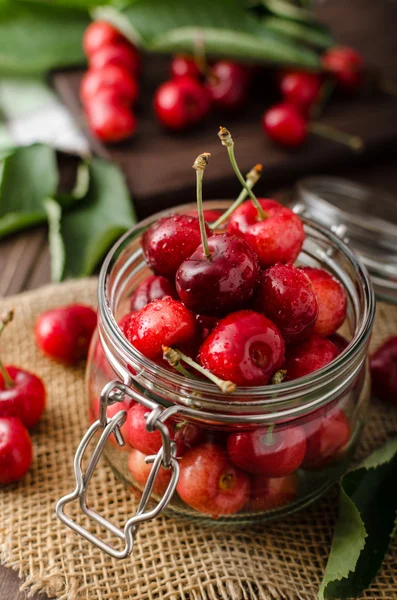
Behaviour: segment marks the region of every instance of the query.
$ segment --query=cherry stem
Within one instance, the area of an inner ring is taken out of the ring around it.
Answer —
[[[336,80],[328,76],[324,81],[321,86],[316,100],[313,104],[310,110],[310,118],[318,118],[322,115],[323,111],[335,89],[336,85]]]
[[[358,136],[352,135],[341,131],[322,123],[312,123],[314,122],[308,124],[308,130],[313,133],[320,136],[345,145],[349,147],[352,151],[359,152],[363,150],[364,144],[362,139]]]
[[[232,205],[213,223],[209,226],[212,230],[216,230],[223,222],[227,220],[232,213],[237,209],[248,196],[247,188],[251,189],[257,182],[260,178],[262,171],[262,164],[257,164],[250,170],[246,177],[246,188],[243,188],[238,197]]]
[[[14,382],[7,371],[3,363],[0,358],[0,373],[3,378],[5,387],[8,389],[14,387]],[[4,314],[0,319],[0,337],[3,332],[6,326],[13,320],[14,316],[14,309],[11,309]]]
[[[271,379],[271,384],[277,384],[281,383],[284,379],[287,373],[287,371],[283,369],[280,369],[275,373]]]
[[[234,171],[242,186],[246,190],[258,212],[258,214],[261,220],[265,220],[267,216],[260,204],[257,198],[250,188],[247,185],[236,162],[234,151],[234,142],[232,137],[230,133],[226,128],[221,126],[218,135],[222,143],[227,149],[230,161]]]
[[[208,370],[203,367],[179,350],[164,345],[162,346],[163,352],[163,358],[168,361],[170,365],[174,367],[179,364],[181,360],[215,383],[224,393],[233,393],[237,386],[231,381],[222,380]]]
[[[204,217],[202,194],[202,183],[204,172],[210,157],[210,153],[203,153],[198,156],[194,162],[193,167],[196,171],[196,188],[197,198],[198,216],[200,227],[200,232],[205,258],[209,259],[211,256],[211,252],[209,248],[206,230],[206,225]]]
[[[201,74],[206,77],[211,72],[206,56],[204,39],[200,36],[194,40],[194,50],[193,57],[194,55],[194,60]]]

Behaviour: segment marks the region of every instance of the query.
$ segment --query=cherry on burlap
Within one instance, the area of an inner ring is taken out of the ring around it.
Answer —
[[[65,368],[43,357],[35,348],[33,330],[35,318],[46,309],[73,302],[96,303],[96,280],[90,279],[48,287],[0,301],[0,312],[13,305],[17,311],[15,321],[4,334],[1,351],[7,363],[19,365],[37,372],[45,380],[49,394],[48,406],[43,419],[33,437],[35,456],[33,468],[23,482],[0,491],[0,558],[4,564],[15,569],[24,580],[23,589],[44,592],[61,600],[156,600],[233,600],[252,599],[275,600],[315,600],[327,560],[336,513],[337,489],[330,492],[327,497],[283,521],[267,523],[260,529],[243,528],[236,532],[196,524],[163,517],[141,527],[132,556],[123,561],[113,560],[65,527],[55,517],[54,506],[59,497],[74,489],[73,462],[74,452],[88,424],[83,369]],[[92,485],[91,504],[109,519],[122,523],[136,510],[137,502],[132,493],[116,480],[108,467],[103,463]],[[371,409],[364,436],[359,449],[359,459],[376,448],[391,434],[397,431],[397,407],[374,404]],[[397,596],[397,546],[395,542],[375,582],[362,598],[374,600],[395,600]],[[379,303],[372,347],[397,331],[397,307]]]

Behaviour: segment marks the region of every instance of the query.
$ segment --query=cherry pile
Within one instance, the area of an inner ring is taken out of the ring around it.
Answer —
[[[200,155],[193,165],[196,172],[198,205],[196,214],[171,214],[153,223],[142,236],[142,250],[147,263],[153,272],[137,286],[130,300],[130,312],[121,319],[120,328],[131,344],[146,358],[188,379],[193,386],[197,378],[210,380],[222,390],[231,402],[237,386],[272,386],[283,381],[297,380],[329,365],[346,347],[347,341],[336,333],[346,317],[347,296],[343,285],[323,269],[294,265],[306,237],[300,216],[273,199],[256,198],[252,190],[260,169],[258,164],[244,182],[235,160],[233,140],[228,130],[221,128],[218,136],[228,152],[234,170],[244,186],[238,200],[226,213],[202,210],[202,180],[209,158],[207,153]],[[244,511],[267,510],[292,501],[296,496],[298,484],[297,469],[316,471],[343,458],[351,436],[350,422],[341,408],[335,405],[317,411],[295,425],[289,423],[232,429],[222,432],[203,429],[190,422],[167,421],[171,436],[176,442],[181,471],[177,491],[181,500],[194,509],[214,517]],[[160,433],[148,433],[145,427],[146,408],[133,402],[127,409],[127,419],[122,428],[128,451],[128,468],[137,483],[144,485],[150,468],[144,458],[159,451],[162,443]],[[154,493],[163,493],[170,479],[169,471],[161,469]],[[98,418],[99,400],[93,396],[91,400],[91,419]],[[113,404],[107,411],[110,417],[121,407]]]
[[[89,68],[82,79],[80,89],[80,96],[90,128],[97,138],[107,142],[117,142],[125,139],[133,135],[136,129],[137,122],[133,109],[138,99],[139,93],[138,79],[141,68],[141,61],[139,51],[114,28],[109,23],[102,21],[97,21],[90,24],[85,32],[83,40],[83,47],[88,60]]]

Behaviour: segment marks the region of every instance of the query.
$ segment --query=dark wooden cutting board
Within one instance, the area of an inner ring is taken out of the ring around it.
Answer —
[[[204,150],[212,154],[211,163],[205,174],[204,197],[230,197],[238,193],[239,185],[233,174],[224,149],[217,138],[218,125],[223,124],[231,130],[236,143],[236,155],[242,171],[247,172],[254,163],[264,163],[264,174],[258,188],[258,193],[264,194],[271,188],[287,185],[299,177],[310,172],[334,172],[364,161],[369,164],[397,148],[397,98],[368,90],[358,97],[334,99],[326,109],[321,121],[342,130],[362,137],[366,147],[360,155],[339,144],[310,135],[304,147],[296,151],[286,151],[277,147],[262,134],[259,119],[265,106],[275,101],[271,77],[265,74],[257,81],[250,106],[239,116],[212,115],[209,120],[188,134],[177,135],[164,132],[153,117],[152,100],[155,88],[168,77],[169,56],[144,56],[144,71],[140,105],[138,109],[139,131],[130,142],[106,147],[90,137],[92,150],[99,155],[116,161],[124,170],[140,216],[144,216],[169,205],[194,200],[195,178],[191,166],[195,157]],[[390,0],[329,0],[320,5],[318,12],[321,18],[330,25],[339,42],[351,44],[363,53],[369,65],[380,68],[385,76],[397,82],[397,5]],[[85,123],[77,93],[83,70],[68,70],[54,74],[54,84],[60,96],[80,123]]]

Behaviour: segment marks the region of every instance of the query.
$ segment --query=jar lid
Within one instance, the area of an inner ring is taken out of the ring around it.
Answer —
[[[358,254],[371,276],[375,291],[378,297],[387,301],[397,303],[397,198],[390,194],[345,179],[328,176],[310,176],[297,182],[297,196],[293,208],[295,212],[301,213],[316,222],[331,229],[346,241]]]

